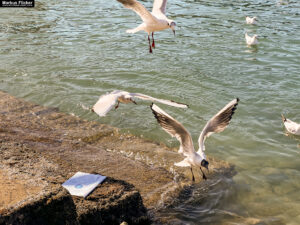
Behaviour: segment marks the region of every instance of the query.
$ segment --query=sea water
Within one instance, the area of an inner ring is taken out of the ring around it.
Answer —
[[[281,119],[281,114],[300,123],[300,0],[239,0],[231,1],[209,0],[203,1],[180,0],[169,1],[167,7],[167,16],[176,22],[176,36],[169,30],[154,33],[156,47],[150,55],[146,33],[127,34],[126,30],[138,26],[141,22],[139,17],[116,1],[93,0],[87,1],[36,1],[35,8],[0,8],[0,89],[6,91],[15,96],[47,106],[58,107],[62,111],[87,119],[109,124],[138,135],[175,147],[179,146],[178,141],[172,138],[159,127],[149,108],[150,102],[138,101],[138,105],[120,105],[119,110],[113,110],[105,117],[101,118],[87,109],[95,103],[100,95],[116,89],[142,93],[156,97],[182,102],[189,104],[190,108],[186,110],[160,105],[166,111],[184,125],[191,133],[196,147],[199,134],[207,121],[226,104],[234,98],[240,97],[240,102],[231,123],[224,132],[212,135],[206,142],[206,154],[216,157],[234,164],[237,173],[232,179],[224,178],[212,183],[210,189],[204,196],[202,189],[195,184],[195,188],[186,198],[178,199],[174,206],[160,210],[158,216],[173,224],[300,224],[300,137],[286,136]],[[244,36],[246,32],[251,36],[256,34],[260,37],[258,47],[247,47]],[[245,16],[258,16],[258,25],[245,25]],[[139,1],[150,10],[152,6],[152,1]]]

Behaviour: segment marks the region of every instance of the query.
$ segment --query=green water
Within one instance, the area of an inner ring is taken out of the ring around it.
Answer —
[[[117,89],[140,93],[187,103],[191,106],[187,111],[165,106],[160,106],[178,120],[191,132],[195,143],[206,121],[233,98],[239,97],[241,101],[230,125],[223,133],[212,135],[206,142],[207,154],[235,164],[237,173],[233,180],[221,179],[212,185],[206,197],[201,195],[201,188],[196,187],[187,198],[179,199],[174,207],[160,210],[159,216],[175,224],[300,224],[300,137],[285,136],[280,114],[284,113],[288,118],[300,122],[300,1],[277,0],[193,1],[187,0],[181,1],[175,0],[168,3],[168,16],[176,21],[177,29],[175,39],[171,30],[156,33],[156,47],[153,54],[149,54],[146,34],[142,32],[132,35],[124,31],[138,25],[141,21],[132,11],[123,8],[117,1],[92,0],[88,1],[43,1],[36,2],[35,9],[18,9],[0,8],[0,89],[8,92],[13,95],[44,105],[58,107],[65,112],[74,114],[82,118],[106,123],[172,146],[178,146],[178,142],[170,137],[159,127],[150,110],[148,102],[139,102],[137,106],[123,105],[116,111],[111,111],[106,118],[100,118],[82,107],[93,105],[101,94]],[[245,45],[244,35],[246,31],[251,35],[258,34],[260,42],[258,48],[250,48]],[[258,16],[259,26],[245,25],[245,15]],[[142,2],[150,10],[152,1]]]

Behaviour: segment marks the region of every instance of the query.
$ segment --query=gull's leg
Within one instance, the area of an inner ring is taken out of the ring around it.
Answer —
[[[193,175],[192,167],[189,169],[191,169],[192,177],[192,181],[195,182],[194,173]]]
[[[149,47],[149,53],[152,53],[152,48],[150,42],[150,35],[148,33],[148,37]]]
[[[154,32],[152,32],[152,47],[155,48],[154,34]]]
[[[207,178],[204,173],[201,167],[200,166],[200,171],[201,169],[203,179],[206,180]]]
[[[119,106],[119,103],[121,102],[117,101],[117,106],[116,104],[115,108],[116,110]]]
[[[131,102],[137,105],[137,103],[131,98],[130,97],[130,102]]]

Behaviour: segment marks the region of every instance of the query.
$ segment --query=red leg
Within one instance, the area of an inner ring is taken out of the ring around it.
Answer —
[[[115,109],[117,109],[119,107],[119,103],[120,103],[118,100],[116,107],[115,105]]]
[[[148,34],[149,49],[149,53],[152,53],[152,48],[150,42],[150,38]]]
[[[152,32],[152,47],[155,48],[154,34],[154,32]]]

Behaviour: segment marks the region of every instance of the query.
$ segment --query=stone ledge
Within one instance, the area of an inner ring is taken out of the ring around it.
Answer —
[[[5,190],[0,192],[0,224],[50,224],[119,224],[124,221],[134,224],[147,224],[149,220],[146,208],[154,210],[161,205],[172,204],[172,199],[178,197],[183,186],[191,184],[189,171],[178,168],[175,172],[171,172],[170,166],[173,162],[165,166],[156,163],[157,157],[181,161],[181,156],[166,146],[134,136],[121,134],[117,128],[91,121],[82,120],[77,117],[60,112],[55,108],[47,108],[15,98],[0,91],[0,189]],[[72,197],[60,187],[64,181],[74,175],[78,171],[101,174],[110,177],[85,199]],[[210,163],[209,179],[216,179],[220,176],[226,175],[231,176],[233,169],[231,164],[209,157]],[[199,176],[195,173],[197,182],[202,182]],[[149,157],[153,157],[150,164],[146,163]],[[11,189],[11,194],[5,192]]]

